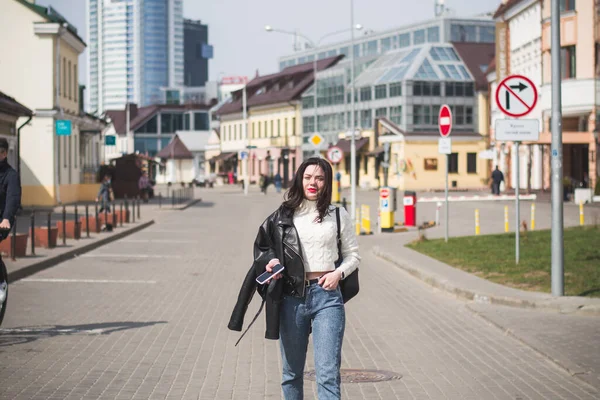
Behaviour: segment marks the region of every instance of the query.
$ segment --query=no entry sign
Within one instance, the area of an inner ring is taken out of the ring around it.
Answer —
[[[452,128],[452,113],[448,105],[445,104],[441,106],[439,113],[438,124],[440,135],[443,137],[447,137],[450,135]]]
[[[502,80],[496,89],[495,98],[498,108],[506,115],[512,117],[522,117],[530,113],[536,105],[538,100],[538,93],[535,84],[527,77],[520,75],[511,75]]]

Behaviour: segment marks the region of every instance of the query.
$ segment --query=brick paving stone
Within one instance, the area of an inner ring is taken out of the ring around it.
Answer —
[[[70,279],[103,280],[107,283],[20,281],[11,286],[9,311],[0,332],[0,399],[53,398],[76,399],[281,399],[280,381],[281,365],[278,342],[264,340],[264,314],[239,345],[233,347],[240,333],[229,331],[226,326],[243,277],[250,265],[256,228],[281,199],[272,193],[265,196],[253,191],[247,197],[229,190],[201,190],[202,202],[182,212],[163,212],[154,226],[131,236],[32,276],[36,279]],[[471,312],[465,304],[433,290],[393,266],[372,256],[369,250],[377,237],[361,237],[361,294],[347,305],[347,331],[343,349],[343,369],[382,369],[402,374],[401,380],[375,383],[343,384],[343,397],[350,399],[543,399],[597,399],[598,392],[511,336]],[[316,385],[306,379],[306,398],[316,398]],[[248,309],[246,325],[259,307],[257,298]],[[314,369],[313,348],[309,347],[307,369]]]

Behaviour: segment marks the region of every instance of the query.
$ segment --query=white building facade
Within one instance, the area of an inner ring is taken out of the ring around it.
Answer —
[[[163,88],[183,85],[184,76],[183,41],[183,0],[86,0],[88,20],[87,29],[89,41],[88,62],[88,72],[87,111],[100,115],[106,110],[123,108],[128,101],[143,106],[161,102]]]

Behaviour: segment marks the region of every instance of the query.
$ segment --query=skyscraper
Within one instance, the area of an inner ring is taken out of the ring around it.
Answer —
[[[89,112],[101,114],[108,109],[122,109],[127,102],[134,102],[142,106],[160,102],[163,98],[161,89],[183,85],[184,60],[183,55],[183,0],[87,0],[87,22],[89,50],[88,55],[88,81],[87,102]]]
[[[199,21],[186,19],[184,22],[184,57],[185,61],[184,74],[184,83],[186,86],[197,87],[204,86],[208,80],[208,61],[212,56],[212,46],[208,45],[208,26],[203,24]]]

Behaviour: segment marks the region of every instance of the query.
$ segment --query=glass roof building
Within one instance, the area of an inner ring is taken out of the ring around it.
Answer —
[[[391,50],[380,56],[358,58],[355,62],[355,125],[357,129],[372,129],[376,117],[386,117],[405,132],[437,132],[439,108],[443,104],[449,104],[453,112],[453,132],[477,132],[477,104],[475,80],[469,69],[451,44],[424,44],[405,49]],[[317,131],[332,145],[337,142],[339,133],[350,130],[350,60],[343,60],[335,66],[317,74]],[[304,139],[303,149],[308,153],[312,151],[307,139],[315,132],[314,103],[314,86],[303,93],[302,100],[303,133]]]
[[[377,56],[395,49],[401,49],[431,43],[467,42],[474,43],[495,43],[495,23],[491,16],[460,18],[445,16],[385,31],[355,37],[354,51],[355,57]],[[309,48],[279,58],[279,66],[280,70],[286,67],[313,61],[315,57],[322,59],[338,55],[350,56],[350,39],[346,41],[323,45],[317,49]]]

